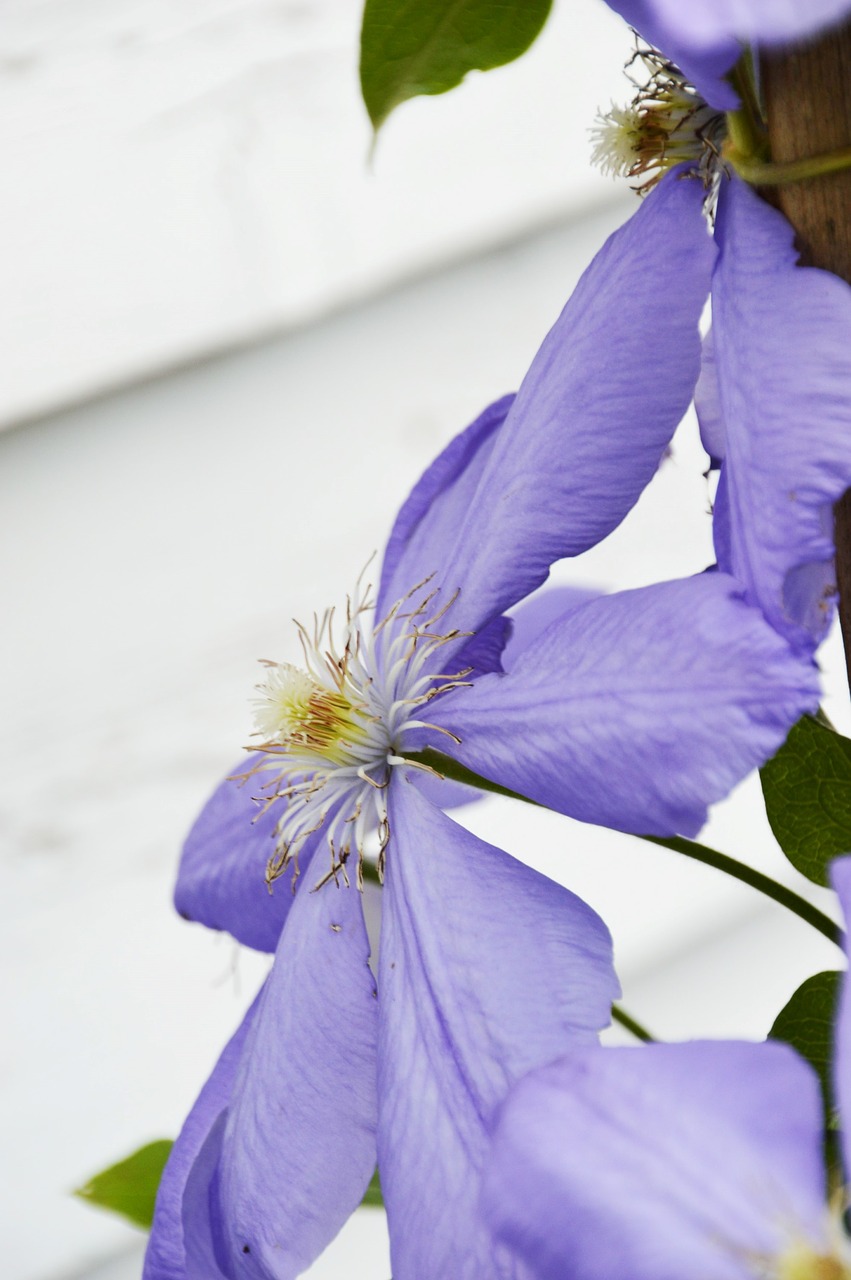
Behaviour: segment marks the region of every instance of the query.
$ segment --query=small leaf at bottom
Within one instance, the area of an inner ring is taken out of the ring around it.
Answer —
[[[75,1190],[74,1194],[92,1204],[123,1216],[136,1225],[148,1229],[153,1221],[154,1205],[161,1176],[173,1144],[171,1140],[162,1139],[147,1144],[123,1160],[95,1175],[83,1186]]]

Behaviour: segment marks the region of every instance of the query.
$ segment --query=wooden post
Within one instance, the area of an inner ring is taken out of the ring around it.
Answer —
[[[762,58],[763,82],[767,111],[772,160],[779,162],[804,159],[851,145],[851,22],[806,44],[774,52]],[[774,190],[773,201],[782,210],[795,229],[802,262],[830,270],[851,283],[851,169],[834,174],[785,185]],[[851,685],[851,489],[835,506],[836,555],[840,618],[849,680]]]

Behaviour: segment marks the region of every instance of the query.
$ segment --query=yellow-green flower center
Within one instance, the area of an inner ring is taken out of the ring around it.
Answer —
[[[777,1280],[851,1280],[851,1271],[848,1264],[835,1254],[817,1254],[809,1244],[796,1242],[785,1254],[778,1259]]]
[[[255,724],[266,746],[306,750],[333,765],[342,766],[350,761],[352,753],[365,745],[369,737],[369,711],[363,700],[352,696],[346,688],[345,671],[339,671],[339,688],[323,686],[306,671],[287,663],[269,664],[266,682],[258,687],[261,696],[255,700]]]

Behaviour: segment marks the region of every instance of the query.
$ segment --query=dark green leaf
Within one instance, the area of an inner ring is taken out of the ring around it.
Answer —
[[[367,1207],[375,1207],[384,1208],[383,1198],[378,1170],[376,1169],[362,1200],[362,1206]]]
[[[553,0],[366,0],[361,37],[360,75],[363,98],[376,131],[394,108],[414,96],[439,94],[456,87],[470,70],[487,70],[515,60],[531,45],[547,18]]]
[[[121,1215],[139,1227],[150,1228],[153,1218],[155,1198],[164,1166],[173,1145],[173,1141],[162,1139],[147,1144],[125,1159],[96,1175],[73,1194],[97,1206]]]
[[[811,717],[805,717],[793,727],[785,744],[760,772],[769,823],[784,854],[795,867],[812,881],[824,885],[828,883],[827,867],[833,857],[851,851],[851,742],[824,723]]]
[[[831,1094],[830,1071],[834,1016],[841,974],[835,971],[823,971],[809,978],[798,988],[776,1019],[769,1033],[769,1038],[786,1042],[798,1051],[814,1068],[819,1076],[827,1106],[829,1111]]]

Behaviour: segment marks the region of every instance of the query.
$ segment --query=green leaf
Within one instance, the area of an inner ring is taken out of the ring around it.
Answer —
[[[149,1229],[153,1220],[155,1199],[163,1169],[173,1145],[171,1140],[162,1139],[147,1144],[128,1157],[91,1178],[85,1185],[75,1190],[74,1194],[92,1204],[123,1216],[139,1227]]]
[[[384,1208],[383,1198],[378,1170],[376,1169],[364,1195],[361,1203],[363,1207],[373,1207]]]
[[[809,879],[821,885],[828,884],[827,868],[832,858],[851,851],[851,741],[817,719],[806,716],[793,727],[783,747],[760,771],[768,819],[779,845],[790,862]]]
[[[376,132],[394,108],[414,96],[439,94],[456,87],[470,70],[486,70],[508,63],[523,54],[542,29],[553,0],[366,0],[361,35],[360,79],[363,98]]]
[[[807,979],[796,991],[777,1017],[769,1033],[769,1038],[786,1042],[799,1052],[813,1067],[819,1076],[827,1109],[830,1114],[832,1088],[830,1077],[830,1067],[833,1039],[833,1024],[841,974],[835,971],[823,971]]]

